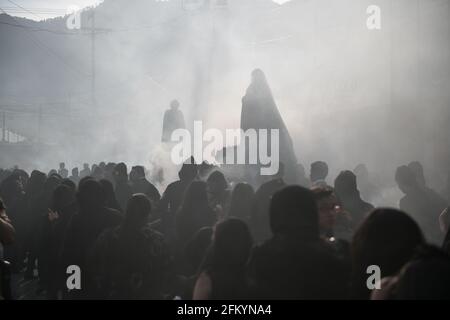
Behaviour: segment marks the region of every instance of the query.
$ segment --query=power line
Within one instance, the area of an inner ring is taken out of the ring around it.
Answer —
[[[60,31],[43,28],[28,26],[1,21],[0,20],[0,24],[16,27],[23,29],[27,29],[31,32],[45,32],[60,35],[91,35],[91,32],[82,32],[78,31],[74,32]],[[100,31],[102,32],[97,32],[100,33],[105,33],[105,31]]]
[[[4,9],[8,11],[27,12],[40,13],[66,13],[67,11],[66,9],[46,8],[41,8],[35,7],[31,8],[24,8],[26,7],[19,8],[16,6],[3,6],[3,10]]]
[[[10,0],[6,0],[9,2],[18,7],[39,18],[39,19],[43,19],[43,18],[30,11]]]
[[[26,33],[25,33],[36,45],[42,49],[43,48],[55,57],[70,70],[79,76],[83,78],[90,77],[90,75],[86,74],[84,74],[80,71],[77,68],[73,67],[68,63],[61,57],[51,49],[36,38],[33,34],[29,32],[29,30],[25,28]],[[11,16],[11,18],[17,23],[15,24],[22,25],[17,20],[15,17]],[[6,13],[0,6],[0,10],[6,14]]]

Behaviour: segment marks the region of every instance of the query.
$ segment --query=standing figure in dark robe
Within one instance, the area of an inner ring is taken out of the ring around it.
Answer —
[[[161,216],[161,228],[166,239],[172,247],[175,243],[176,234],[175,225],[175,217],[177,212],[183,201],[185,192],[193,180],[197,177],[198,169],[193,158],[191,158],[188,163],[184,163],[179,173],[179,180],[168,185],[161,198],[159,204],[159,209]]]
[[[125,163],[118,163],[115,167],[113,174],[115,185],[115,192],[116,198],[121,208],[121,212],[125,212],[126,207],[128,200],[133,196],[133,191],[128,178],[127,168]]]
[[[401,210],[406,212],[412,216],[417,222],[421,228],[426,238],[426,240],[433,244],[438,245],[442,244],[443,236],[441,233],[439,223],[439,217],[443,210],[442,204],[424,188],[422,184],[418,181],[416,176],[409,166],[402,166],[396,169],[395,178],[399,188],[405,195],[400,201],[399,205]]]
[[[163,126],[162,143],[166,143],[171,141],[171,136],[174,131],[178,129],[185,129],[185,122],[183,113],[179,109],[179,103],[177,100],[173,100],[171,103],[170,109],[166,111],[164,115]]]
[[[262,70],[257,69],[252,72],[252,81],[246,92],[242,100],[241,129],[244,131],[251,129],[259,130],[264,129],[268,130],[268,150],[263,152],[271,153],[270,130],[275,129],[279,129],[279,161],[283,163],[285,168],[286,177],[289,177],[289,183],[295,183],[298,175],[297,160],[294,150],[292,140],[285,124],[280,114],[273,97],[265,76]],[[260,167],[260,160],[258,156],[258,167]],[[248,153],[248,146],[246,146],[246,152]]]

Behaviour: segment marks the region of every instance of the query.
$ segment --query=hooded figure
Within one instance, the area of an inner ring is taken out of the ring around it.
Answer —
[[[177,100],[173,100],[171,103],[170,109],[165,112],[164,116],[163,125],[162,142],[166,143],[171,141],[171,136],[174,131],[178,129],[185,129],[185,122],[183,114],[179,109],[179,103]]]
[[[267,142],[268,146],[267,154],[271,154],[270,129],[279,129],[279,161],[285,164],[285,168],[286,176],[293,180],[288,182],[296,182],[297,176],[297,159],[294,152],[292,140],[285,124],[280,114],[273,97],[265,76],[262,70],[257,69],[252,72],[252,81],[245,95],[242,100],[241,127],[243,131],[250,129],[258,130],[263,129],[268,129],[268,138]],[[258,166],[261,166],[259,158],[258,160]],[[249,150],[247,146],[246,150]]]

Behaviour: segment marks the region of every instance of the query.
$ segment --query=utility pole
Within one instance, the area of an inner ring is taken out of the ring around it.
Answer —
[[[2,141],[5,142],[6,140],[6,115],[4,110],[2,113]]]
[[[96,103],[96,56],[95,51],[96,53],[96,48],[95,19],[95,9],[92,9],[91,16],[91,75],[92,73],[91,82],[91,99],[92,105],[95,109]]]

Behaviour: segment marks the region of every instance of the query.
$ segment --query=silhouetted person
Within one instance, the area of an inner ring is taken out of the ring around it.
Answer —
[[[335,256],[334,251],[326,242],[320,239],[319,230],[317,205],[313,193],[309,190],[299,186],[289,186],[276,193],[272,198],[270,209],[270,226],[273,234],[271,238],[262,244],[254,248],[249,263],[249,276],[252,293],[252,298],[262,299],[344,299],[347,288],[347,271],[343,263]]]
[[[96,180],[92,177],[90,176],[86,176],[82,178],[81,178],[79,182],[78,189],[82,186],[81,185],[90,180]]]
[[[417,179],[413,171],[408,166],[401,166],[396,171],[395,177],[399,188],[405,195],[400,201],[400,209],[411,215],[418,223],[424,233],[427,240],[437,245],[441,245],[443,237],[439,227],[439,216],[443,209],[430,195],[417,181]]]
[[[77,200],[79,208],[79,212],[73,216],[69,224],[64,245],[62,259],[62,267],[66,269],[69,265],[76,265],[80,267],[83,272],[81,279],[81,285],[84,290],[74,290],[67,293],[70,298],[79,298],[88,299],[98,297],[95,288],[91,274],[86,266],[86,260],[98,236],[106,229],[117,226],[121,223],[122,219],[119,213],[115,210],[105,207],[105,203],[104,192],[100,183],[92,179],[88,179],[80,184],[77,196]]]
[[[114,181],[114,169],[116,164],[111,162],[107,164],[106,165],[104,169],[104,178],[112,182]]]
[[[160,201],[160,209],[162,216],[161,218],[165,237],[171,244],[175,239],[175,216],[183,200],[184,193],[189,185],[197,176],[197,166],[191,158],[190,162],[184,164],[179,172],[179,180],[168,185]]]
[[[386,277],[394,275],[411,259],[416,248],[420,245],[424,243],[422,232],[416,222],[409,216],[403,212],[395,209],[375,209],[367,218],[356,231],[352,241],[353,274],[352,275],[352,297],[356,299],[369,299],[370,295],[370,291],[367,287],[367,281],[368,277],[367,270],[369,266],[375,265],[379,267],[381,271],[381,277]]]
[[[3,251],[5,245],[10,245],[14,243],[16,235],[16,232],[9,219],[6,213],[6,207],[5,207],[2,199],[0,197],[0,300],[12,300],[11,283],[10,264],[3,260],[4,256]]]
[[[19,272],[23,265],[23,250],[27,220],[27,215],[26,196],[24,189],[26,186],[26,180],[24,180],[23,173],[16,169],[5,177],[0,186],[0,196],[3,200],[4,205],[8,210],[8,216],[16,232],[15,241],[10,245],[4,248],[4,252],[5,260],[11,263],[11,268],[13,273]]]
[[[115,186],[115,190],[116,198],[123,212],[125,211],[126,205],[128,201],[131,197],[133,193],[131,185],[129,184],[128,177],[127,168],[124,163],[120,163],[115,166],[113,174]]]
[[[148,223],[152,209],[150,201],[145,194],[135,194],[127,203],[125,219],[121,225],[103,232],[97,240],[89,262],[92,266],[96,281],[98,291],[103,299],[163,299],[170,261],[169,252],[163,237],[160,233],[152,230]]]
[[[15,230],[10,221],[6,213],[6,208],[4,204],[2,199],[0,199],[0,249],[2,249],[3,244],[4,245],[8,245],[13,243],[15,238]],[[3,257],[3,251],[4,250],[0,250],[0,259],[4,258]]]
[[[83,164],[83,168],[80,173],[80,178],[87,177],[85,176],[89,176],[91,175],[91,171],[89,167],[89,164],[85,163]]]
[[[63,243],[69,223],[73,216],[78,210],[75,198],[75,189],[61,183],[54,191],[52,201],[44,228],[43,237],[43,245],[46,254],[45,261],[47,263],[46,270],[48,273],[46,286],[47,292],[47,296],[51,299],[57,299],[57,293],[65,288],[66,281],[66,270],[63,270],[60,263],[60,255],[63,248]],[[43,264],[44,262],[41,257],[38,264]]]
[[[43,191],[38,200],[37,207],[37,222],[34,228],[34,232],[35,238],[33,239],[35,243],[38,262],[37,266],[38,270],[41,289],[45,289],[49,279],[48,266],[47,261],[49,249],[47,241],[49,235],[48,228],[48,218],[49,208],[51,208],[53,203],[53,194],[57,187],[61,185],[62,179],[57,175],[51,175],[46,180],[43,187]],[[27,270],[27,275],[33,272],[34,266],[29,265],[30,269]]]
[[[245,95],[242,99],[241,129],[245,131],[252,129],[257,130],[264,129],[268,130],[275,129],[279,130],[279,161],[284,163],[285,167],[286,176],[290,182],[297,183],[298,177],[297,159],[295,154],[291,137],[277,107],[263,70],[257,69],[252,72],[251,83],[248,88]],[[270,149],[271,147],[270,132],[268,132],[267,142],[269,155],[271,153]],[[260,174],[259,166],[261,168],[260,158],[258,162],[256,175]],[[248,155],[250,146],[247,144],[245,149]]]
[[[99,168],[103,171],[101,172],[105,171],[106,167],[106,163],[102,161],[103,162],[100,162],[98,166],[99,166]]]
[[[6,207],[5,207],[2,199],[0,197],[0,300],[12,300],[11,279],[11,274],[10,263],[3,261],[4,255],[4,246],[13,244],[15,240],[16,232],[9,219],[6,213]]]
[[[338,206],[338,202],[333,189],[329,187],[320,187],[312,189],[317,203],[318,208],[319,224],[319,229],[321,237],[326,238],[330,238],[334,236],[334,230],[336,218],[336,207]]]
[[[75,183],[71,180],[68,178],[61,180],[61,184],[62,184],[66,186],[67,186],[75,192],[76,192],[77,187]]]
[[[342,171],[335,180],[334,187],[335,192],[342,207],[344,211],[347,211],[350,215],[352,222],[351,221],[353,230],[355,230],[364,219],[374,208],[372,205],[366,202],[361,199],[359,191],[357,185],[356,177],[354,173],[350,171]]]
[[[357,178],[358,191],[359,189],[362,199],[369,202],[377,201],[381,197],[381,193],[377,186],[371,182],[369,176],[369,172],[365,164],[358,164],[353,171]]]
[[[450,207],[447,207],[441,214],[439,218],[441,226],[441,230],[445,236],[442,247],[444,251],[450,254]]]
[[[326,181],[329,171],[327,163],[326,163],[322,161],[317,161],[311,164],[310,172],[310,175],[311,187],[326,187],[328,186]]]
[[[246,265],[248,261],[252,244],[252,238],[248,227],[243,221],[233,218],[219,223],[215,228],[212,247],[204,264],[195,286],[193,296],[193,300],[225,300],[248,299],[249,295],[249,291],[246,276]]]
[[[130,173],[130,178],[133,194],[141,193],[147,195],[150,200],[151,200],[153,205],[155,206],[158,204],[161,197],[159,192],[157,188],[145,178],[145,170],[143,166],[135,166]]]
[[[59,168],[58,173],[63,179],[68,178],[68,171],[65,167],[65,163],[63,162],[59,164]]]
[[[190,240],[197,231],[203,227],[212,227],[216,221],[216,216],[213,210],[208,203],[207,190],[206,183],[201,181],[194,181],[188,187],[182,203],[176,216],[176,233],[178,241],[178,246],[180,250],[185,246],[188,240]]]
[[[209,176],[207,180],[207,184],[208,198],[211,209],[212,208],[219,211],[223,214],[227,212],[228,210],[230,198],[230,192],[228,188],[228,183],[223,173],[219,171],[213,171]]]
[[[216,166],[205,161],[204,161],[199,165],[198,166],[198,175],[201,181],[202,180],[206,180],[211,173],[216,169]]]
[[[69,179],[72,181],[77,185],[78,185],[80,178],[78,167],[76,167],[72,169],[72,174]]]
[[[337,230],[336,226],[336,222],[343,218],[339,216],[342,214],[338,209],[338,201],[333,189],[330,187],[320,187],[312,189],[318,207],[319,225],[319,230],[321,238],[327,242],[334,250],[336,255],[344,262],[348,270],[351,270],[350,242],[345,239],[340,238],[340,230]]]
[[[231,197],[230,208],[228,212],[228,216],[240,219],[248,223],[250,223],[252,213],[254,209],[255,203],[255,193],[252,186],[246,183],[238,183],[234,188]]]
[[[173,100],[170,105],[170,109],[165,112],[164,116],[163,125],[162,142],[171,142],[171,136],[174,131],[178,129],[185,129],[185,122],[183,114],[179,109],[180,104],[177,100]]]
[[[213,231],[213,227],[203,227],[196,232],[192,238],[188,241],[181,254],[177,273],[179,282],[179,288],[175,291],[180,293],[181,298],[185,300],[192,300],[195,284],[208,251],[212,242]]]
[[[392,299],[403,300],[450,300],[450,256],[435,247],[429,246],[423,246],[417,252],[412,260],[407,264],[399,275],[395,285],[395,292]]]
[[[213,229],[212,227],[203,227],[198,230],[194,235],[187,243],[185,248],[183,252],[184,265],[183,270],[183,274],[190,276],[195,276],[194,282],[195,282],[200,266],[204,259],[205,254],[210,245],[212,241]],[[193,282],[189,296],[192,296]]]
[[[427,185],[422,164],[417,161],[409,163],[408,166],[414,174],[417,182],[422,189],[427,193],[427,195],[431,202],[435,204],[437,210],[441,212],[448,206],[447,201],[442,197],[435,191],[429,187]]]
[[[104,176],[103,169],[101,167],[94,165],[93,166],[91,172],[91,176],[95,179],[100,180],[104,178]]]
[[[24,254],[27,259],[27,271],[24,278],[34,278],[33,272],[35,264],[37,252],[36,241],[36,227],[39,223],[41,214],[40,201],[41,197],[47,177],[45,173],[35,170],[30,175],[29,182],[25,191],[25,198],[27,210],[26,215],[27,216],[25,225],[24,238]]]
[[[99,181],[103,189],[105,198],[105,206],[112,209],[122,212],[122,210],[116,198],[113,185],[109,180],[103,179]]]
[[[269,212],[270,202],[272,197],[276,192],[287,186],[283,179],[284,175],[284,165],[280,163],[279,171],[277,175],[273,176],[271,180],[265,183],[259,187],[255,194],[255,205],[254,205],[250,224],[252,228],[252,233],[254,237],[256,243],[266,240],[271,234],[269,222]]]

